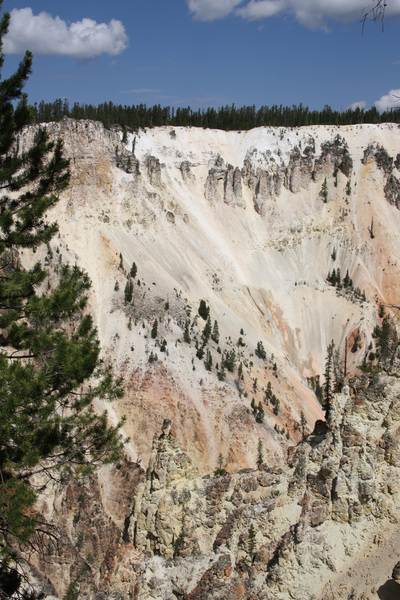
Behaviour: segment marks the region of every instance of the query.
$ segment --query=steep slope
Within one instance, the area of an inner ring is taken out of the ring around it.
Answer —
[[[289,439],[299,440],[297,425],[303,410],[310,426],[323,415],[308,381],[323,373],[327,346],[333,338],[343,359],[347,338],[348,366],[351,372],[366,356],[378,318],[376,301],[399,305],[400,223],[399,203],[399,129],[395,125],[258,129],[247,132],[210,131],[191,128],[156,128],[130,135],[126,148],[117,132],[106,132],[99,123],[65,120],[48,128],[64,139],[66,154],[71,157],[72,184],[52,215],[59,221],[60,235],[46,259],[56,262],[59,256],[84,266],[93,281],[91,301],[105,354],[126,378],[126,396],[120,405],[110,408],[110,416],[126,414],[131,456],[148,462],[152,438],[166,417],[171,419],[181,447],[190,448],[193,461],[203,474],[216,468],[220,453],[229,471],[255,464],[258,440],[262,438],[266,456],[276,463],[283,460],[282,448]],[[219,342],[208,340],[201,360],[195,354],[203,344],[205,322],[196,312],[202,298],[210,309],[211,325],[218,322]],[[335,288],[325,280],[333,268],[351,276],[354,290]],[[124,290],[133,262],[136,266],[132,303],[124,304]],[[224,380],[219,380],[223,355],[234,350],[236,361]],[[265,413],[264,423],[257,423],[251,405],[262,406]],[[280,405],[275,407],[266,396],[268,381]],[[254,354],[260,340],[267,358]],[[211,372],[204,367],[208,350],[212,357]],[[150,334],[156,318],[158,322],[156,338]],[[185,342],[185,323],[191,342]],[[243,379],[237,374],[241,362]]]
[[[135,598],[202,600],[209,599],[265,599],[286,600],[290,598],[337,599],[397,599],[400,588],[390,577],[400,552],[398,526],[400,514],[399,459],[400,386],[397,378],[385,376],[365,376],[351,380],[342,393],[334,398],[330,419],[327,424],[320,422],[314,433],[290,452],[289,469],[274,469],[263,465],[260,469],[212,478],[200,478],[193,467],[189,457],[180,450],[170,430],[170,422],[165,422],[161,435],[156,437],[146,480],[137,496],[129,530],[134,547],[122,550],[102,590],[130,594]]]

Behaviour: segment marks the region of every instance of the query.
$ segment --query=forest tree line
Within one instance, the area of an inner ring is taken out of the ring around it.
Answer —
[[[255,127],[266,126],[296,127],[310,125],[348,125],[369,123],[373,124],[391,122],[400,123],[400,107],[380,113],[375,107],[366,110],[359,108],[337,111],[327,105],[321,110],[311,110],[301,104],[290,107],[280,105],[266,106],[256,109],[255,105],[237,108],[234,104],[221,107],[194,110],[189,107],[162,107],[158,104],[151,106],[144,104],[124,106],[108,102],[97,105],[75,103],[70,107],[68,100],[57,99],[53,102],[42,101],[31,106],[33,118],[36,123],[58,121],[66,116],[76,119],[88,119],[102,122],[107,129],[116,124],[127,130],[136,131],[143,128],[169,125],[174,126],[188,126],[227,130],[248,130]]]

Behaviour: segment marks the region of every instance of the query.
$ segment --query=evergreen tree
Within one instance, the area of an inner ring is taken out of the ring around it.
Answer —
[[[199,346],[196,352],[197,359],[198,357],[201,360],[204,356],[205,352],[204,350],[204,346]]]
[[[191,343],[190,328],[190,321],[188,320],[187,319],[185,323],[184,336],[184,342],[189,344]]]
[[[134,261],[131,267],[130,274],[130,276],[133,278],[131,279],[135,279],[137,274],[137,266],[135,262]]]
[[[128,278],[124,290],[124,298],[125,304],[131,303],[133,298],[133,282],[131,278]]]
[[[220,337],[219,334],[219,330],[218,323],[215,319],[214,322],[213,329],[211,334],[211,338],[217,345],[219,342]]]
[[[212,357],[211,353],[207,348],[206,355],[205,366],[206,370],[211,371],[212,367]]]
[[[326,176],[323,182],[320,194],[325,204],[327,202],[328,198],[328,190],[327,181]]]
[[[266,353],[262,341],[258,341],[257,346],[255,353],[260,359],[266,359]]]
[[[271,400],[272,396],[272,387],[270,382],[268,382],[267,385],[266,393],[265,394],[265,398],[267,402]]]
[[[349,275],[348,269],[347,271],[346,269],[346,274],[343,280],[343,286],[346,288],[351,288],[352,286],[352,281]]]
[[[341,277],[341,273],[340,268],[338,268],[336,274],[336,287],[339,289],[343,288],[342,287]]]
[[[238,371],[238,375],[237,386],[239,391],[241,391],[241,383],[243,376],[243,365],[241,361],[239,364]]]
[[[329,281],[333,286],[336,286],[337,280],[336,271],[335,267],[333,270],[330,278]]]
[[[199,308],[198,309],[198,313],[205,321],[208,319],[210,311],[210,308],[209,308],[204,300],[200,300]]]
[[[258,441],[257,456],[257,468],[258,466],[259,470],[264,462],[263,450],[263,446],[261,438],[260,437]]]
[[[205,345],[208,343],[211,333],[211,322],[210,317],[208,317],[204,328],[202,334],[203,345]]]
[[[222,359],[221,363],[221,367],[219,371],[217,371],[217,375],[219,380],[222,381],[224,381],[226,377],[226,374],[224,362]]]
[[[28,542],[35,533],[37,518],[34,507],[38,492],[32,480],[32,474],[41,473],[41,488],[50,480],[73,472],[84,475],[89,472],[100,462],[117,460],[121,450],[120,425],[109,427],[106,414],[97,415],[93,407],[94,398],[110,399],[122,395],[121,380],[115,381],[109,369],[102,364],[98,339],[91,317],[85,310],[90,280],[78,267],[61,266],[57,282],[39,262],[29,269],[23,268],[19,259],[20,249],[33,250],[49,242],[57,230],[57,223],[47,223],[46,213],[57,201],[59,193],[67,186],[69,178],[68,165],[62,155],[62,141],[50,142],[45,129],[37,129],[30,147],[22,151],[18,146],[18,135],[30,121],[31,115],[22,89],[31,71],[32,55],[27,52],[15,73],[0,83],[0,247],[0,547],[0,595],[8,595],[5,590],[18,591],[19,579],[11,565],[18,545]],[[0,22],[0,44],[8,29],[10,16],[6,12]],[[0,68],[5,60],[1,53]]]
[[[300,419],[300,423],[302,432],[302,439],[304,440],[306,436],[307,421],[305,415],[303,411],[301,411]]]
[[[233,349],[226,353],[226,354],[223,360],[224,366],[229,370],[227,371],[233,372],[235,367],[236,361],[236,357],[235,350]]]
[[[374,327],[373,336],[376,341],[376,355],[379,365],[384,369],[391,369],[396,359],[398,359],[399,349],[399,342],[396,327],[387,315],[383,317],[381,328],[378,326]]]
[[[151,331],[151,338],[154,339],[157,337],[158,331],[158,322],[157,318],[156,318],[153,324]]]
[[[327,349],[327,355],[325,365],[325,371],[324,375],[325,379],[324,388],[324,396],[322,405],[325,411],[326,418],[328,418],[330,410],[333,393],[333,383],[332,379],[333,371],[333,358],[335,345],[333,339]]]
[[[255,414],[255,418],[257,423],[263,423],[265,414],[265,413],[262,405],[260,401],[257,407],[256,406]]]

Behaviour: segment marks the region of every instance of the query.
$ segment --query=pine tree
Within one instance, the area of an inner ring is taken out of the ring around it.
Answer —
[[[62,141],[51,142],[44,128],[37,129],[30,147],[22,151],[18,146],[18,135],[30,121],[31,115],[23,88],[31,71],[32,55],[27,52],[15,73],[0,83],[0,247],[0,547],[0,596],[8,584],[9,595],[17,591],[20,581],[10,561],[16,557],[15,549],[32,538],[35,533],[37,518],[34,508],[37,492],[31,478],[34,473],[41,473],[41,483],[72,473],[84,475],[92,471],[99,462],[117,460],[122,447],[119,431],[120,423],[115,427],[108,426],[106,412],[98,416],[93,407],[94,398],[110,399],[122,395],[121,380],[115,381],[109,368],[105,367],[100,359],[100,347],[91,317],[86,311],[87,294],[90,284],[88,277],[77,267],[61,266],[58,277],[38,263],[28,270],[22,267],[19,255],[20,249],[33,250],[49,242],[57,230],[57,223],[47,223],[46,212],[57,202],[59,193],[67,187],[69,178],[68,164],[62,156]],[[0,22],[0,44],[8,29],[10,17],[6,12]],[[1,53],[0,68],[5,60]]]
[[[264,348],[262,340],[257,342],[257,347],[255,351],[255,354],[261,359],[266,359],[266,352]]]
[[[212,369],[212,357],[211,353],[207,348],[206,355],[205,366],[206,370],[211,371]]]
[[[304,440],[306,436],[307,421],[305,415],[303,411],[301,411],[300,419],[300,423],[302,432],[302,439]]]
[[[217,345],[219,342],[219,338],[220,338],[219,334],[219,330],[218,323],[215,319],[214,322],[213,329],[211,334],[211,338]]]
[[[241,361],[239,364],[238,370],[238,374],[237,385],[239,391],[241,391],[241,383],[243,375],[243,365]]]
[[[325,365],[325,369],[324,378],[325,376],[324,390],[323,407],[325,411],[326,418],[328,418],[330,410],[333,393],[333,384],[332,380],[333,366],[333,357],[335,345],[333,339],[327,349],[327,355]]]
[[[232,349],[226,353],[222,362],[229,372],[233,372],[235,367],[236,361],[236,354],[234,349]]]
[[[268,382],[267,387],[266,393],[265,394],[265,398],[267,402],[271,400],[272,396],[272,387],[270,382]]]
[[[341,277],[341,273],[340,268],[338,268],[336,274],[336,287],[339,289],[343,288],[342,287]]]
[[[328,190],[327,181],[326,176],[323,182],[320,194],[325,204],[327,202],[328,198]]]
[[[257,468],[258,466],[259,470],[264,462],[263,450],[263,446],[261,438],[260,437],[258,441],[257,456]]]
[[[158,331],[158,322],[157,318],[156,318],[153,324],[151,331],[151,338],[154,339],[157,337]]]
[[[190,321],[188,320],[187,319],[185,323],[184,336],[184,342],[189,344],[191,343],[190,328]]]
[[[224,381],[226,377],[225,365],[223,359],[221,362],[221,367],[219,371],[217,371],[217,375],[219,380],[222,381]]]
[[[211,321],[210,317],[208,317],[204,328],[202,334],[203,345],[205,345],[208,343],[211,333]]]
[[[131,278],[128,278],[124,289],[124,298],[125,304],[131,303],[133,298],[133,282]]]
[[[209,316],[210,310],[209,306],[207,306],[206,302],[202,299],[199,304],[198,313],[205,321],[207,320]]]
[[[131,267],[130,274],[133,280],[134,278],[135,280],[137,273],[137,266],[135,262],[133,262]]]

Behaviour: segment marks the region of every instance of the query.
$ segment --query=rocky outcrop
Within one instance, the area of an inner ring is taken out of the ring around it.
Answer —
[[[187,160],[181,162],[179,168],[181,172],[183,181],[187,182],[194,181],[196,176],[192,173],[191,169],[192,165],[189,160],[188,162]]]
[[[161,187],[161,165],[159,159],[153,156],[149,156],[146,158],[145,165],[147,170],[147,174],[150,182],[152,186],[157,187]]]
[[[254,155],[254,150],[246,154],[242,171],[244,183],[253,191],[253,200],[254,208],[261,216],[265,215],[267,207],[270,201],[276,199],[279,195],[282,183],[283,175],[282,170],[275,161],[275,159],[269,155],[265,156],[268,162],[268,169],[254,168],[252,159]]]
[[[338,135],[331,141],[327,141],[321,145],[321,154],[315,161],[313,177],[315,181],[321,180],[321,178],[330,174],[336,177],[337,170],[338,171],[342,172],[348,179],[351,175],[353,167],[353,160],[349,152],[348,146],[344,138]]]
[[[334,598],[347,599],[352,589],[357,589],[360,597],[374,598],[371,591],[385,582],[383,562],[387,543],[395,535],[400,517],[400,465],[397,452],[400,432],[400,382],[388,376],[363,376],[351,379],[342,392],[334,397],[327,423],[319,422],[313,433],[289,452],[289,470],[268,468],[265,464],[260,469],[214,477],[199,478],[188,456],[180,450],[172,433],[170,421],[165,421],[161,435],[156,437],[146,479],[130,528],[135,551],[142,554],[142,567],[133,576],[138,598],[168,599],[174,596],[188,600],[273,598],[277,600],[296,598],[326,599],[330,590],[334,590]],[[374,569],[364,552],[364,546],[374,546]],[[358,573],[352,573],[351,564],[357,564]],[[399,579],[397,565],[392,576]],[[117,581],[118,566],[111,580]]]
[[[270,151],[264,152],[260,158],[255,147],[247,152],[242,169],[243,181],[254,192],[253,201],[255,210],[261,215],[265,215],[269,202],[278,198],[281,192],[282,185],[294,194],[298,193],[309,188],[312,181],[316,182],[327,176],[334,177],[336,182],[338,171],[342,172],[348,178],[351,174],[353,163],[346,141],[338,135],[333,140],[322,143],[319,156],[315,156],[315,140],[312,136],[307,140],[303,152],[297,144],[291,149],[287,166],[281,160],[280,164]],[[262,162],[263,166],[254,166]]]
[[[370,567],[361,560],[354,547],[348,546],[355,531],[363,531],[362,543],[374,545],[388,523],[398,523],[400,488],[397,483],[398,466],[394,466],[391,451],[398,442],[400,419],[399,381],[386,376],[362,376],[351,380],[342,393],[334,398],[326,432],[321,434],[320,427],[303,443],[296,448],[289,462],[294,468],[294,476],[290,484],[290,494],[297,494],[302,491],[302,512],[297,525],[288,532],[293,547],[287,556],[279,556],[273,568],[273,587],[280,591],[276,598],[287,598],[287,593],[296,594],[304,593],[306,582],[301,575],[301,569],[305,562],[312,561],[314,573],[323,572],[325,564],[330,572],[331,587],[336,590],[335,598],[346,598],[352,587],[366,593],[366,597],[372,597],[358,578],[340,574],[345,562],[360,561],[359,568],[363,570],[366,578]],[[379,570],[379,550],[376,548],[374,577],[383,577]],[[323,598],[329,587],[327,581],[315,598]],[[381,570],[383,573],[385,556],[383,552]],[[317,551],[315,543],[325,542]],[[396,442],[390,438],[394,433],[396,437]],[[367,577],[368,583],[372,582],[372,577]],[[336,579],[336,587],[331,583]]]
[[[400,207],[400,181],[394,174],[394,167],[399,168],[399,153],[395,160],[389,154],[383,146],[379,145],[370,145],[364,152],[364,156],[362,161],[365,165],[369,162],[374,161],[378,167],[383,171],[385,177],[384,194],[387,201],[399,209]]]
[[[242,177],[240,169],[229,164],[226,165],[222,158],[218,155],[209,169],[205,185],[205,198],[213,205],[223,201],[226,204],[231,204],[237,206],[244,206],[242,198],[242,184],[241,186]]]
[[[297,193],[302,189],[306,189],[309,185],[311,181],[313,170],[313,157],[308,153],[304,155],[301,155],[299,148],[295,147],[290,155],[289,163],[285,174],[284,185],[293,193]]]
[[[61,500],[62,514],[68,515],[62,534],[70,546],[70,553],[58,551],[58,563],[50,553],[45,561],[34,564],[54,585],[46,587],[49,594],[66,589],[68,581],[86,597],[108,600],[115,597],[142,600],[170,600],[175,597],[190,600],[248,600],[270,598],[277,600],[304,598],[347,600],[356,589],[358,598],[375,598],[373,590],[385,587],[387,564],[400,549],[397,531],[400,518],[400,464],[398,452],[400,432],[400,381],[385,375],[369,375],[355,378],[332,401],[328,421],[317,423],[314,432],[289,452],[288,469],[264,466],[235,473],[201,477],[187,454],[179,448],[169,420],[164,420],[161,434],[155,436],[145,482],[136,476],[131,480],[134,505],[122,542],[121,531],[103,518],[104,503],[95,487],[86,490],[69,488]],[[397,564],[392,573],[393,580],[399,582],[399,569]],[[74,549],[70,532],[77,538]],[[118,489],[111,493],[117,499]]]
[[[101,582],[106,582],[123,537],[126,517],[130,510],[131,494],[136,494],[137,486],[143,478],[143,470],[137,465],[126,459],[117,467],[103,467],[91,477],[83,482],[76,480],[56,482],[46,488],[46,493],[40,497],[37,507],[41,529],[33,543],[38,551],[32,553],[29,548],[24,556],[28,560],[37,589],[62,598],[71,590],[79,590],[82,595],[96,590]]]
[[[85,268],[93,282],[89,300],[105,355],[125,381],[126,396],[109,407],[111,419],[126,415],[125,432],[130,438],[129,451],[134,460],[150,461],[154,431],[159,435],[164,416],[173,420],[175,436],[165,435],[163,452],[157,434],[153,467],[145,483],[127,486],[123,502],[131,528],[115,520],[112,507],[101,508],[110,491],[87,496],[97,515],[74,522],[70,504],[57,523],[68,530],[65,544],[77,544],[73,532],[91,531],[80,552],[65,553],[49,579],[62,581],[58,594],[65,594],[73,563],[77,567],[96,554],[87,589],[120,590],[134,598],[201,597],[210,594],[288,598],[322,597],[324,585],[351,590],[351,585],[368,595],[381,581],[376,572],[367,573],[366,564],[390,565],[386,579],[400,554],[390,537],[396,527],[398,440],[396,420],[395,379],[378,394],[373,381],[363,390],[352,383],[336,409],[337,419],[315,430],[310,439],[291,451],[290,467],[283,466],[287,446],[301,439],[298,424],[302,410],[310,427],[323,413],[307,383],[323,372],[327,340],[334,338],[340,351],[353,331],[360,331],[362,348],[348,355],[349,373],[362,362],[379,319],[376,301],[399,305],[399,214],[384,198],[385,172],[374,161],[360,165],[365,143],[384,144],[392,157],[399,153],[398,127],[260,129],[241,133],[178,128],[174,138],[169,127],[137,132],[134,155],[122,145],[117,134],[107,132],[98,124],[68,122],[50,126],[57,136],[62,131],[66,153],[71,159],[71,186],[48,217],[59,222],[60,233],[42,253],[57,266],[60,259]],[[196,313],[200,298],[206,298],[212,320],[218,320],[220,342],[209,340],[205,348],[212,356],[211,372],[197,353],[205,325]],[[362,302],[325,282],[331,268],[345,270],[367,297]],[[216,364],[234,349],[236,366],[221,382]],[[202,474],[212,474],[221,451],[230,474],[219,477],[190,475],[194,464]],[[124,303],[124,290],[133,260],[137,266],[132,303]],[[353,164],[351,187],[344,176],[350,171],[344,144],[333,144],[337,133],[346,138]],[[255,471],[258,440],[262,441],[268,466]],[[319,200],[320,177],[329,179],[329,204]],[[265,399],[268,382],[280,403],[279,410]],[[264,423],[256,422],[251,400],[265,412]],[[255,355],[258,340],[263,342],[268,359]],[[28,267],[41,257],[23,252]],[[159,325],[156,339],[150,334],[156,318]],[[376,403],[380,418],[367,416]],[[251,210],[236,210],[239,200]],[[191,343],[184,343],[186,322]],[[374,219],[374,242],[368,228]],[[76,503],[80,494],[70,493]]]
[[[399,210],[400,206],[400,180],[396,178],[392,173],[387,179],[386,183],[384,187],[384,193],[386,198],[389,203],[395,205]]]

